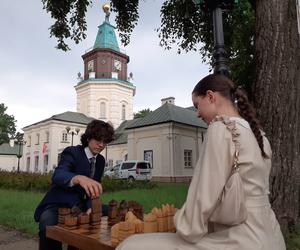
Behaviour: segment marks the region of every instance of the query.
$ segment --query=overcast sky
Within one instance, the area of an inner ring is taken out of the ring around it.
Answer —
[[[93,46],[99,26],[104,20],[104,14],[101,7],[105,1],[93,1],[93,6],[87,11],[87,39],[78,45],[70,42],[71,51],[65,52],[55,49],[56,40],[50,37],[48,29],[53,22],[50,17],[42,8],[41,0],[18,0],[16,1],[0,1],[0,8],[1,12],[0,19],[0,28],[1,32],[0,41],[0,102],[9,107],[7,113],[14,115],[16,120],[18,129],[54,115],[67,111],[76,111],[76,93],[74,87],[77,83],[77,72],[83,72],[83,62],[81,57],[87,49]],[[119,42],[120,47],[125,50],[130,59],[127,72],[133,72],[134,82],[136,89],[136,94],[134,98],[134,112],[146,108],[156,109],[160,104],[162,98],[171,96],[175,97],[175,104],[183,107],[192,106],[190,93],[197,82],[208,73],[208,66],[203,64],[199,54],[191,52],[178,55],[176,47],[170,51],[166,51],[159,46],[159,39],[155,30],[160,24],[160,6],[163,1],[157,0],[141,1],[139,23],[132,35],[130,45],[124,48]],[[112,15],[109,21],[114,25],[114,20]]]

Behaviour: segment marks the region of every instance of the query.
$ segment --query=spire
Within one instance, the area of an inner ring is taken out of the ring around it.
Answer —
[[[99,26],[98,27],[98,31],[96,39],[93,48],[109,48],[119,52],[120,51],[117,40],[115,32],[115,27],[111,25],[109,21],[110,11],[110,5],[105,3],[102,7],[106,15],[105,16],[105,21]]]

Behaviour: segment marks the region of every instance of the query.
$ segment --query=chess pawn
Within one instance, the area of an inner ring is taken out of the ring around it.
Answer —
[[[165,222],[163,216],[162,211],[161,209],[157,209],[156,213],[158,226],[158,232],[165,232],[166,228]]]
[[[108,217],[109,219],[113,219],[117,217],[117,212],[118,202],[114,200],[112,200],[109,202]]]
[[[124,222],[117,223],[119,224],[119,233],[118,238],[119,242],[123,241],[124,240],[131,235],[133,235],[135,232],[135,225],[131,222],[124,221]]]
[[[151,213],[144,215],[144,233],[149,233],[158,232],[158,228],[157,217]]]
[[[111,227],[111,242],[113,246],[115,246],[119,244],[119,223],[115,224],[115,225]]]
[[[168,230],[168,205],[162,205],[162,215],[163,225],[163,229],[164,231],[162,232],[167,232]]]
[[[65,217],[65,224],[68,229],[77,229],[78,217],[73,216],[69,215]]]
[[[144,231],[144,222],[138,219],[135,219],[133,222],[133,223],[135,226],[135,233],[143,233]]]
[[[171,232],[175,232],[174,218],[175,212],[175,208],[173,204],[169,207],[168,216],[168,231]]]

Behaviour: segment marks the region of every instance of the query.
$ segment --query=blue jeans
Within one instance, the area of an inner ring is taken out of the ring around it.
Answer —
[[[58,207],[56,206],[48,206],[46,208],[41,215],[39,223],[39,250],[62,250],[62,243],[60,242],[46,237],[46,226],[50,226],[55,225],[58,223]]]

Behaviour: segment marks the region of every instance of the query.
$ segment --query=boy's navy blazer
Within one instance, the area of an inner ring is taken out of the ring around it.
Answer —
[[[81,204],[86,201],[85,199],[86,195],[85,191],[81,186],[77,185],[70,187],[69,184],[71,179],[76,175],[82,175],[90,177],[91,172],[90,163],[85,153],[84,147],[80,145],[74,146],[65,148],[61,155],[61,159],[52,177],[52,184],[50,189],[45,196],[38,206],[35,211],[34,218],[38,222],[40,217],[46,206],[53,205],[64,207],[73,207],[74,205]],[[98,154],[96,159],[96,163],[95,172],[93,179],[101,183],[101,178],[103,174],[105,164],[105,160],[102,155]],[[90,207],[90,202],[87,202],[85,206]]]

